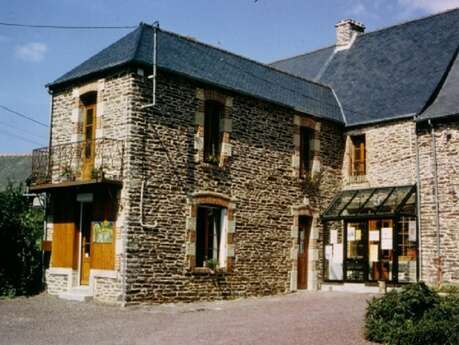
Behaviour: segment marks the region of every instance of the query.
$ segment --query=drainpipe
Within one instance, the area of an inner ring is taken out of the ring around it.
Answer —
[[[434,189],[435,207],[436,229],[437,268],[437,284],[440,285],[442,280],[442,265],[441,258],[440,235],[439,212],[438,189],[437,163],[436,150],[435,130],[434,126],[429,119],[428,123],[431,129],[432,151],[433,165]]]
[[[417,186],[416,190],[417,206],[417,221],[418,233],[417,237],[418,239],[419,271],[419,280],[422,281],[422,253],[421,220],[421,191],[420,168],[419,145],[417,136],[416,121],[415,124],[415,139],[416,161],[416,182]]]
[[[147,78],[152,79],[152,103],[142,106],[141,109],[155,108],[156,104],[156,86],[157,64],[157,31],[159,27],[159,22],[154,22],[152,26],[153,28],[153,47],[152,62],[153,68],[152,75]],[[153,229],[157,228],[157,221],[154,225],[148,224],[143,223],[143,207],[144,189],[146,181],[144,177],[141,184],[140,199],[140,211],[139,222],[142,227],[149,229]]]

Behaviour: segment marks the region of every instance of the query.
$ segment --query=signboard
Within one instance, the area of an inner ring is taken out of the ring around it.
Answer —
[[[104,220],[106,221],[100,222],[92,222],[92,226],[94,237],[94,243],[112,243],[113,239],[113,222]]]

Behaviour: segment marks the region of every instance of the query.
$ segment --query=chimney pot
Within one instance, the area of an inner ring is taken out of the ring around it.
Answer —
[[[355,37],[365,32],[365,27],[363,24],[352,19],[345,19],[340,21],[335,25],[336,29],[336,46],[350,46],[352,43]]]

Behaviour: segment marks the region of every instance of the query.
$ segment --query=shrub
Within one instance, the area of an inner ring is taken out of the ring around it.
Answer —
[[[9,185],[6,190],[0,193],[0,296],[4,296],[27,295],[36,293],[40,291],[42,287],[42,265],[40,244],[43,228],[43,213],[41,209],[34,209],[30,207],[30,200],[22,195],[23,191],[21,186],[16,186]]]
[[[457,345],[459,341],[459,297],[455,296],[440,297],[436,292],[428,288],[423,282],[404,287],[400,292],[394,290],[379,298],[374,298],[369,302],[366,315],[365,334],[368,340],[395,345]]]

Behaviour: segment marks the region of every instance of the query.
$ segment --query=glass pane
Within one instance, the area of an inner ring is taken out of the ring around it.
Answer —
[[[353,198],[351,202],[345,209],[342,213],[342,215],[346,216],[347,215],[352,215],[359,214],[360,209],[365,203],[371,194],[373,190],[362,190],[364,191],[359,191],[355,197]]]
[[[93,109],[87,109],[86,116],[86,125],[92,125],[93,123]]]
[[[399,223],[399,232],[397,237],[398,253],[398,282],[416,282],[417,272],[417,233],[416,218],[412,217],[402,217]]]
[[[341,222],[336,221],[327,223],[327,230],[325,233],[325,280],[343,280],[343,257],[344,253],[343,242],[343,227]]]
[[[348,191],[340,194],[335,200],[325,215],[326,216],[338,216],[340,211],[342,210],[344,206],[348,203],[355,193],[355,191]]]
[[[378,214],[379,213],[394,213],[397,208],[400,204],[402,200],[406,197],[408,192],[412,189],[412,185],[407,187],[395,188],[395,189],[389,197],[384,203],[380,210],[379,208]]]
[[[347,243],[346,260],[346,279],[352,281],[363,281],[365,278],[365,250],[366,248],[364,239],[365,235],[366,225],[365,223],[348,223],[346,230]]]
[[[401,207],[400,211],[401,213],[416,214],[416,192],[414,191],[403,206]]]
[[[379,189],[375,190],[375,191],[371,197],[367,202],[361,209],[360,213],[364,214],[375,213],[377,209],[384,201],[385,200],[392,189],[388,188],[383,188],[385,189]]]
[[[393,246],[393,236],[394,234],[393,221],[389,219],[387,220],[370,220],[368,224],[369,225],[368,242],[368,250],[369,280],[380,281],[380,280],[389,281],[393,279],[392,270],[393,272],[393,257],[394,253]]]

